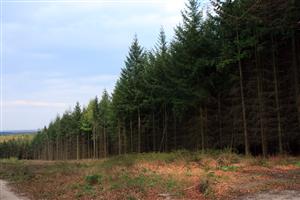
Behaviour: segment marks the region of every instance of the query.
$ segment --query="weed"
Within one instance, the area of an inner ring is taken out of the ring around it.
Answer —
[[[250,165],[254,166],[258,166],[269,167],[269,165],[266,159],[264,158],[258,157],[260,158],[253,158],[250,163]]]
[[[85,182],[89,185],[91,185],[100,184],[102,180],[102,176],[98,174],[93,174],[95,175],[89,175],[85,177]]]
[[[130,167],[134,165],[138,155],[132,154],[130,155],[115,156],[109,159],[105,160],[100,164],[100,168],[108,169],[112,169],[112,168],[117,166],[120,167]]]
[[[137,198],[133,196],[129,196],[128,195],[127,200],[137,200]]]
[[[199,192],[200,192],[206,196],[212,198],[210,199],[214,199],[214,193],[212,187],[212,186],[216,181],[218,177],[213,173],[215,172],[210,172],[208,173],[204,176],[201,178],[198,188]]]
[[[191,172],[190,168],[188,168],[185,173],[185,176],[190,177],[192,176],[192,172]]]
[[[93,186],[86,184],[84,186],[83,184],[82,193],[85,195],[95,196],[95,194],[96,194]]]
[[[222,166],[218,168],[223,171],[224,171],[228,172],[226,171],[235,172],[237,171],[239,167],[235,166]]]
[[[75,183],[71,185],[70,188],[71,189],[73,190],[80,189],[81,185],[77,183]]]
[[[29,180],[34,177],[33,171],[32,170],[29,166],[25,165],[24,165],[22,161],[14,160],[9,159],[6,163],[1,164],[0,173],[0,177],[13,181],[17,181],[21,182],[27,180]]]

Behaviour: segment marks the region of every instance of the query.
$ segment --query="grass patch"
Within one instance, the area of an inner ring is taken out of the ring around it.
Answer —
[[[222,166],[218,168],[221,170],[227,172],[228,171],[232,172],[236,172],[238,169],[238,167],[236,166]]]
[[[74,173],[75,173],[82,168],[87,168],[88,166],[87,164],[81,163],[76,163],[60,162],[56,162],[52,164],[46,166],[44,172],[47,174],[58,174],[56,173],[63,175],[70,175]]]
[[[18,160],[14,158],[9,158],[11,159],[5,159],[1,160],[0,174],[0,178],[1,178],[12,181],[20,182],[28,180],[34,177],[34,174],[32,168],[29,166],[25,165],[23,161]]]
[[[266,167],[270,167],[270,166],[268,162],[265,158],[259,157],[255,158],[251,158],[250,162],[249,164],[253,166],[259,166]],[[273,164],[277,164],[279,163],[275,163]]]
[[[166,191],[172,191],[179,188],[179,184],[176,180],[171,177],[169,177],[165,178],[158,174],[149,170],[143,170],[139,172],[134,174],[127,171],[122,171],[118,174],[113,176],[108,176],[107,180],[110,185],[110,189],[112,190],[125,189],[134,189],[143,192],[147,191],[147,189],[157,187],[162,189]]]
[[[92,185],[101,184],[102,180],[102,176],[98,174],[93,174],[95,175],[89,175],[85,177],[85,181],[88,185]]]

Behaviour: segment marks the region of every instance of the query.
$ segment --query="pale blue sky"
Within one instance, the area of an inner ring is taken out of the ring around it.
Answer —
[[[184,6],[184,0],[144,0],[134,1],[130,0],[116,1],[83,1],[79,2],[64,0],[48,1],[4,0],[2,9],[3,31],[3,77],[3,110],[3,130],[32,129],[41,128],[49,123],[57,114],[61,114],[67,109],[73,107],[76,101],[86,105],[90,99],[97,95],[101,95],[104,88],[111,92],[118,77],[129,47],[134,35],[137,34],[141,44],[147,49],[151,49],[155,43],[161,26],[165,28],[168,39],[172,38],[174,28],[181,20],[180,11]]]

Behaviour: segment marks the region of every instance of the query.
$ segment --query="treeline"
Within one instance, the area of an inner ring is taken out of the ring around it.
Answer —
[[[96,96],[87,107],[81,108],[78,103],[74,110],[65,112],[62,116],[58,117],[40,132],[32,142],[32,159],[68,159],[101,158],[114,154],[167,151],[179,149],[198,150],[230,148],[247,155],[287,153],[299,154],[300,138],[300,96],[299,92],[300,32],[300,1],[292,0],[215,0],[211,1],[214,10],[213,14],[207,13],[204,19],[198,0],[189,0],[182,12],[182,22],[175,29],[175,37],[168,44],[164,31],[161,31],[154,49],[150,51],[144,49],[135,37],[131,46],[119,79],[111,96],[105,90],[100,100]]]
[[[33,151],[32,150],[31,142],[34,136],[34,135],[25,134],[23,135],[0,135],[0,158],[7,158],[14,157],[22,159],[31,159]]]

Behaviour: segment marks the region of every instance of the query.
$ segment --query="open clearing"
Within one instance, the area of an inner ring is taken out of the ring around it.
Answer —
[[[61,161],[19,161],[15,159],[0,160],[0,179],[11,181],[15,193],[25,193],[28,198],[33,200],[38,199],[115,199],[133,200],[142,199],[150,200],[157,199],[199,199],[236,199],[240,200],[265,199],[299,199],[300,183],[300,167],[299,157],[272,157],[268,159],[258,158],[248,158],[230,153],[206,154],[179,151],[171,153],[156,153],[124,155],[101,160]]]

